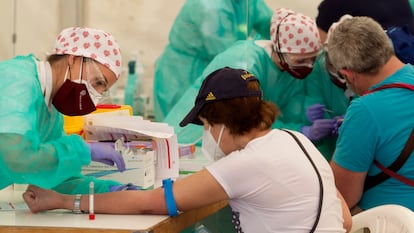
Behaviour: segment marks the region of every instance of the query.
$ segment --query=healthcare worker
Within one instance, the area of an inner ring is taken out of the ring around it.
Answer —
[[[273,14],[270,28],[271,40],[264,40],[260,41],[248,40],[239,41],[229,48],[215,57],[212,61],[206,68],[203,73],[190,88],[186,90],[179,102],[173,108],[164,121],[174,126],[180,144],[195,143],[201,139],[202,133],[202,128],[194,125],[183,128],[178,127],[178,123],[190,109],[193,104],[191,100],[195,98],[202,82],[207,75],[216,69],[228,66],[247,70],[259,78],[263,91],[264,99],[275,103],[281,111],[281,113],[277,121],[273,124],[273,128],[285,128],[300,131],[302,126],[308,124],[305,114],[304,102],[305,96],[304,78],[312,71],[314,61],[318,53],[320,46],[319,36],[316,25],[313,19],[300,13],[297,13],[287,9],[279,8]]]
[[[87,193],[89,189],[89,181],[94,180],[96,192],[103,192],[123,186],[115,181],[104,181],[82,176],[80,172],[83,165],[89,164],[91,160],[111,165],[115,163],[121,172],[126,168],[121,155],[110,146],[100,143],[92,143],[88,144],[78,135],[66,135],[63,129],[63,114],[73,116],[91,113],[106,91],[117,81],[121,73],[121,55],[119,45],[110,34],[98,29],[76,27],[64,29],[56,38],[54,52],[45,61],[41,61],[32,55],[24,56],[18,56],[0,63],[0,101],[1,105],[0,118],[0,189],[14,183],[23,184],[34,184],[46,188],[51,188],[64,193]]]
[[[302,131],[315,145],[329,162],[334,152],[338,133],[338,129],[343,121],[343,117],[349,104],[352,99],[357,97],[350,88],[346,85],[346,80],[338,73],[329,60],[327,48],[331,31],[343,20],[353,16],[345,15],[340,20],[332,25],[328,32],[327,38],[323,46],[322,52],[316,61],[312,73],[305,79],[306,97],[305,103],[306,115],[310,125],[303,126]]]
[[[194,82],[203,72],[205,68],[216,55],[222,52],[236,41],[256,38],[269,39],[269,28],[272,12],[263,0],[186,0],[175,20],[169,34],[169,43],[166,47],[161,55],[157,60],[155,65],[154,84],[154,112],[156,121],[162,121],[169,112],[178,101],[186,89],[190,87]]]

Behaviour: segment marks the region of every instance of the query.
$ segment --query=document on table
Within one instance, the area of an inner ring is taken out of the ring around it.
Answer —
[[[25,210],[30,210],[25,202],[1,202],[0,200],[0,211],[8,211]]]

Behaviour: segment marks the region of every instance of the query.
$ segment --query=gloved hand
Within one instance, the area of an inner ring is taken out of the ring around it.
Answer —
[[[310,126],[303,126],[301,130],[303,134],[309,138],[310,140],[315,141],[331,136],[332,136],[332,132],[334,128],[334,124],[336,123],[336,120],[332,119],[319,119],[314,121],[314,123]]]
[[[125,170],[125,163],[123,158],[121,154],[115,150],[113,144],[110,144],[102,142],[91,142],[93,143],[89,143],[89,145],[91,153],[91,160],[97,162],[99,162],[112,166],[115,164],[117,165],[119,171],[122,172]]]
[[[322,119],[324,118],[325,106],[326,105],[319,104],[315,104],[310,106],[309,106],[306,111],[306,116],[309,122],[313,123],[314,121],[318,119]]]
[[[114,185],[110,187],[110,192],[122,191],[127,190],[139,190],[143,189],[139,186],[134,185],[131,183],[129,183],[125,185]]]
[[[332,131],[332,135],[334,136],[338,136],[338,131],[340,126],[341,126],[344,119],[344,118],[343,114],[342,116],[337,116],[333,118],[335,120],[334,127]]]

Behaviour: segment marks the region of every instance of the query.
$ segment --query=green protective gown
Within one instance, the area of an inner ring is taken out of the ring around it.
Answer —
[[[103,181],[81,175],[81,166],[90,164],[90,149],[79,135],[66,135],[63,130],[63,116],[52,106],[49,111],[44,98],[38,76],[35,59],[32,55],[27,56],[19,56],[13,59],[0,62],[0,140],[0,189],[12,184],[31,184],[46,188],[52,188],[59,192],[71,194],[89,192],[89,181],[94,180],[96,193],[109,191],[109,186],[120,183],[109,181]]]
[[[195,82],[191,87],[186,90],[181,98],[167,116],[164,122],[174,127],[179,143],[185,144],[199,142],[202,136],[202,127],[192,124],[190,124],[185,127],[180,127],[179,123],[190,110],[194,106],[194,102],[202,82],[205,77],[212,72],[220,68],[227,66],[234,68],[244,69],[254,74],[259,80],[264,94],[263,98],[276,104],[279,108],[281,112],[277,120],[273,125],[273,128],[285,128],[299,131],[303,125],[308,124],[304,110],[304,101],[305,97],[304,84],[304,80],[300,80],[292,77],[289,73],[281,71],[273,62],[270,57],[271,45],[271,41],[257,41],[249,40],[247,41],[239,41],[225,51],[216,56],[206,68],[201,76]]]
[[[156,60],[154,75],[154,112],[156,121],[162,121],[167,114],[178,101],[186,89],[190,87],[193,83],[202,73],[206,67],[215,56],[229,47],[237,40],[245,40],[250,38],[261,39],[270,39],[270,24],[272,12],[263,0],[187,0],[181,9],[172,26],[169,36],[169,43],[164,50],[160,57]]]
[[[324,119],[330,119],[336,116],[340,116],[344,115],[350,102],[348,97],[344,94],[344,90],[334,84],[330,79],[330,77],[325,65],[325,53],[321,53],[314,64],[314,68],[312,72],[305,80],[306,85],[305,86],[306,90],[305,111],[309,106],[317,103],[325,105],[327,109],[332,110],[332,112],[325,111]],[[315,145],[328,161],[331,159],[335,148],[337,137],[331,137],[314,142]],[[307,122],[309,126],[311,123]]]

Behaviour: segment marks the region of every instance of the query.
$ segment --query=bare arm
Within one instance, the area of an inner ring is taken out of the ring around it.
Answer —
[[[165,201],[163,188],[156,188],[158,189],[143,191],[126,191],[96,194],[94,198],[94,213],[124,214],[166,214],[168,213]],[[174,182],[173,187],[173,191],[178,210],[185,211],[208,205],[219,201],[229,199],[223,189],[209,172],[205,169],[194,174]],[[45,190],[35,186],[29,186],[27,191],[22,195],[28,205],[31,211],[35,213],[55,209],[65,209],[72,210],[75,197],[72,195],[63,195],[50,190]],[[89,199],[87,195],[81,196],[80,209],[86,212],[89,208]]]
[[[342,205],[342,213],[344,221],[343,226],[345,228],[346,232],[350,232],[350,231],[352,227],[352,217],[350,211],[350,210],[343,197],[339,191],[337,189],[337,196],[340,200]]]
[[[343,168],[337,164],[332,160],[330,164],[334,174],[335,180],[336,185],[340,193],[341,193],[349,208],[353,208],[360,200],[362,196],[364,184],[367,172],[353,172]]]

